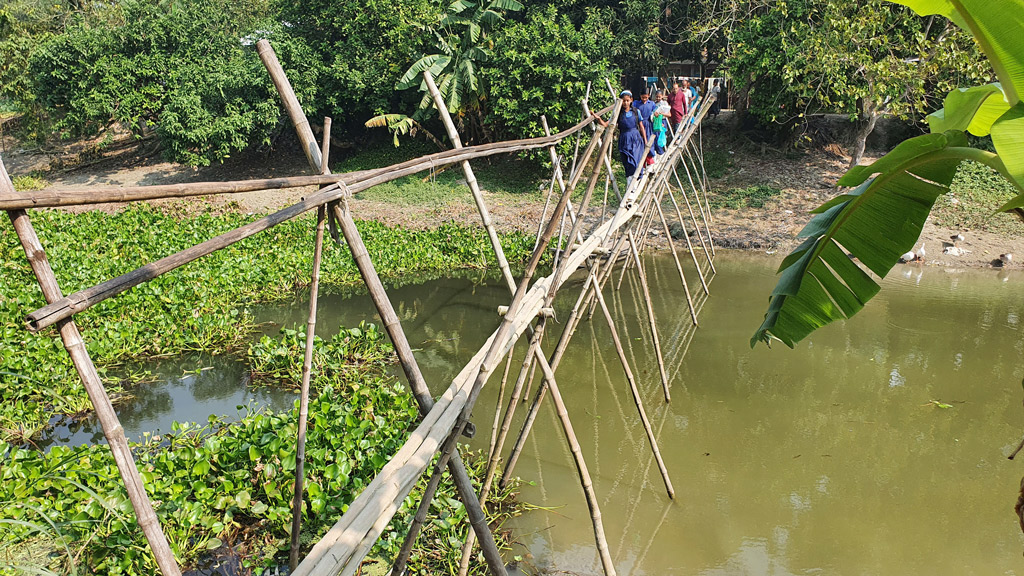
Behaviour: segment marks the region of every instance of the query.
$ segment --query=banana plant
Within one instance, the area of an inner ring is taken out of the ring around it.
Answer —
[[[429,27],[429,31],[435,36],[434,52],[422,55],[401,77],[395,88],[399,90],[418,88],[423,94],[419,107],[420,112],[433,108],[433,101],[422,79],[423,72],[429,70],[436,80],[439,89],[450,113],[458,115],[469,109],[478,108],[486,94],[478,71],[491,59],[493,43],[488,33],[504,19],[504,12],[521,10],[523,6],[516,0],[482,0],[478,2],[467,0],[457,0],[451,3],[436,27]]]
[[[953,91],[945,98],[942,109],[927,116],[930,133],[907,140],[870,165],[853,167],[837,183],[851,189],[813,210],[815,214],[798,236],[805,240],[781,262],[779,283],[770,295],[766,316],[749,343],[780,341],[790,347],[816,329],[836,320],[850,317],[881,289],[873,276],[883,279],[903,254],[913,248],[936,199],[947,192],[961,160],[972,160],[994,168],[1020,192],[997,210],[1015,211],[1024,219],[1024,55],[1024,0],[894,0],[922,16],[941,15],[974,35],[997,75],[998,83]],[[996,153],[969,147],[967,134],[991,137]]]

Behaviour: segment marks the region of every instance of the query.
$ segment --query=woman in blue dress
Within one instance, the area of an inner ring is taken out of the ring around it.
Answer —
[[[623,90],[619,95],[622,100],[623,106],[619,116],[617,125],[620,131],[618,146],[627,181],[626,185],[627,189],[634,178],[645,162],[644,154],[645,144],[647,138],[644,124],[641,120],[639,112],[632,107],[632,93],[628,90]],[[599,119],[603,125],[607,126],[607,123]]]

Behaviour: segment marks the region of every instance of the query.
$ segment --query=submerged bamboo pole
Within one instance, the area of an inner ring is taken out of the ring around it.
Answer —
[[[662,382],[664,395],[666,402],[671,401],[668,378],[663,359],[659,337],[656,324],[656,317],[651,298],[645,270],[644,270],[632,231],[628,231],[629,243],[632,253],[643,293],[644,299],[646,306],[651,333]]]
[[[327,218],[326,209],[322,206],[318,208],[311,282],[309,311],[306,329],[306,338],[300,388],[300,401],[296,451],[295,483],[292,508],[293,512],[289,558],[289,568],[294,571],[299,562],[302,504],[304,489],[304,473],[306,434],[307,430],[309,391],[311,377],[317,315],[319,282],[325,225]],[[324,120],[324,133],[321,152],[322,166],[321,174],[329,173],[328,166],[330,140],[331,118],[327,116]]]
[[[360,234],[348,211],[347,197],[342,196],[343,205],[333,204],[332,209],[353,257],[395,349],[414,394],[421,414],[428,414],[434,403],[393,306],[373,265]],[[506,574],[502,560],[464,465],[457,450],[447,463],[460,496],[466,508],[471,525],[480,538],[488,566],[494,576],[502,576]],[[273,77],[285,107],[296,124],[297,133],[305,149],[315,147],[315,141],[310,142],[312,136],[293,91],[276,58],[263,56],[264,63]],[[324,170],[318,150],[316,157],[306,155],[312,168]],[[273,50],[264,39],[266,53],[273,56]],[[293,574],[299,575],[302,568],[301,564]]]
[[[99,420],[138,522],[153,554],[162,576],[180,576],[181,573],[152,505],[126,439],[122,426],[112,406],[74,320],[69,319],[59,322],[59,332],[65,348],[82,381]],[[50,302],[61,298],[61,290],[41,244],[25,210],[9,210],[8,214],[45,299]],[[13,191],[13,185],[0,158],[0,191],[7,192]]]

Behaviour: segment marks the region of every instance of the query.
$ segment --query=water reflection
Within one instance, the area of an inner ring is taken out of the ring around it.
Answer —
[[[254,389],[247,387],[248,375],[242,362],[235,358],[191,355],[183,358],[162,361],[142,367],[152,373],[155,383],[144,383],[129,389],[132,399],[117,406],[117,413],[127,438],[132,441],[140,441],[145,433],[159,434],[169,432],[174,421],[205,424],[211,415],[236,421],[246,411],[238,406],[264,406],[277,410],[290,409],[295,397],[294,392],[274,389]],[[36,444],[42,448],[57,444],[73,446],[106,443],[101,428],[95,417],[91,413],[82,417],[56,419],[53,427],[43,432]]]

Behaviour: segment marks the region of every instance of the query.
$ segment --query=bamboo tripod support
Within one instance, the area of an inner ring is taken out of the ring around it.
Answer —
[[[332,205],[333,211],[363,279],[369,289],[373,301],[395,348],[418,403],[421,414],[427,414],[433,406],[433,402],[393,306],[388,298],[354,222],[348,212],[347,199],[343,198],[344,206]],[[474,529],[480,534],[489,568],[494,576],[504,575],[506,571],[495,542],[487,524],[467,471],[456,453],[448,462],[449,467]],[[312,168],[327,171],[321,163],[322,159],[312,140],[312,133],[291,87],[268,41],[262,40],[258,44],[260,48],[260,55],[274,81],[285,107],[292,119],[304,150],[316,150],[316,156],[306,154]],[[301,565],[292,573],[298,575],[302,573]]]

